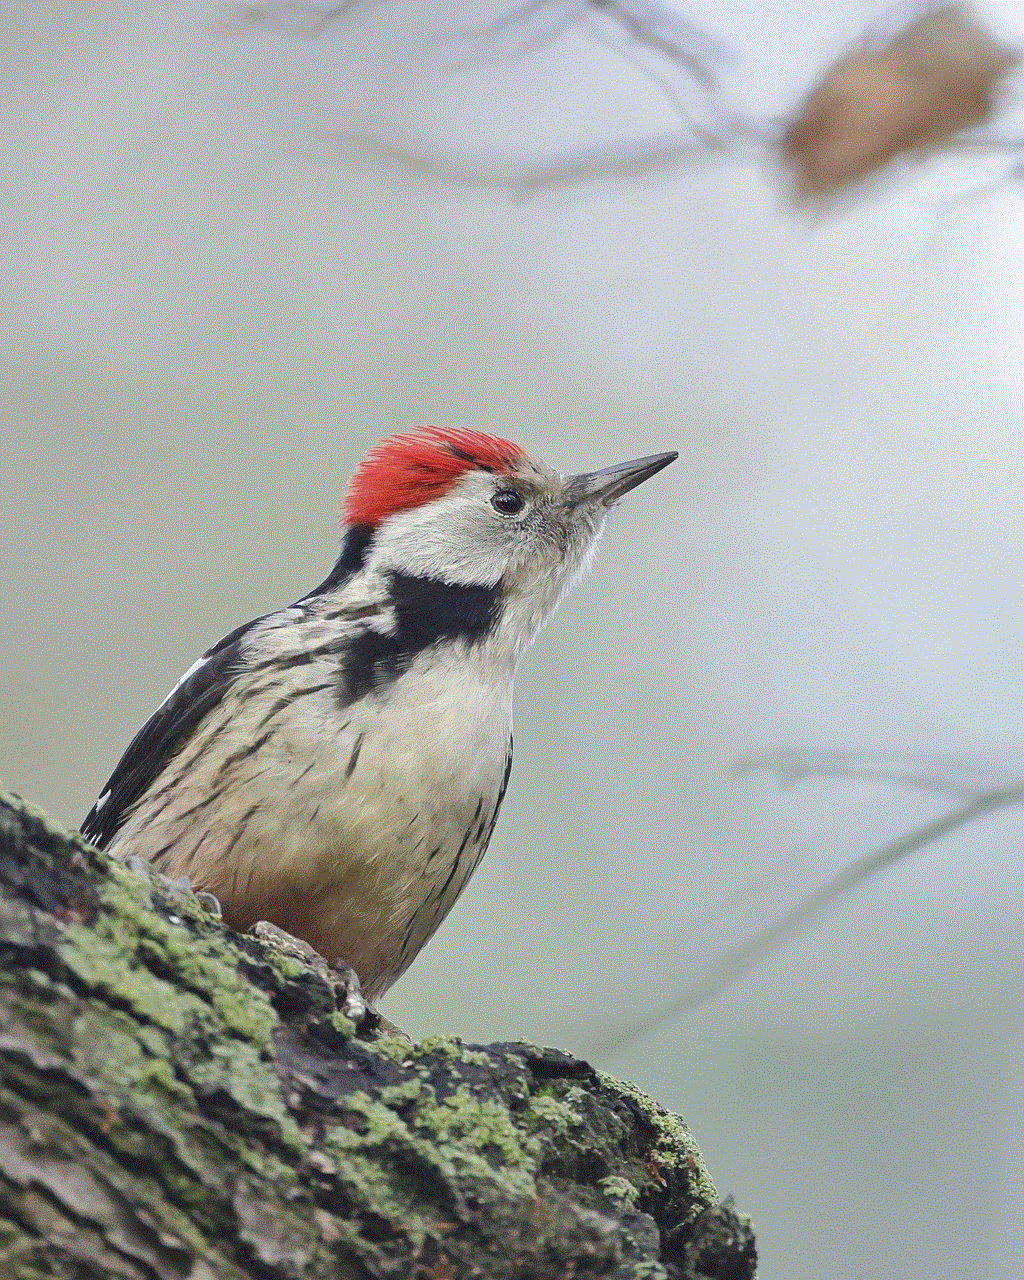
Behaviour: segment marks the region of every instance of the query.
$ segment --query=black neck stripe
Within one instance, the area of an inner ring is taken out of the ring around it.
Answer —
[[[368,628],[353,638],[345,653],[340,694],[344,706],[374,690],[381,690],[404,673],[417,655],[441,643],[459,640],[471,645],[484,639],[492,630],[501,606],[502,587],[451,584],[431,577],[419,577],[393,572],[390,577],[390,596],[395,612],[395,626],[388,634]]]

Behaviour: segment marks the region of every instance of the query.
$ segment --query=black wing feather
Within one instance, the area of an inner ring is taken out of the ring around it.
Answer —
[[[202,665],[178,686],[136,734],[81,827],[82,834],[95,845],[105,848],[125,821],[132,806],[186,744],[201,722],[222,700],[240,668],[242,642],[247,633],[269,614],[237,627],[206,652]],[[337,562],[326,580],[296,603],[301,606],[323,594],[337,590],[362,567],[373,540],[373,528],[356,525],[348,530]]]
[[[241,642],[246,633],[262,619],[257,619],[238,628],[223,638],[206,653],[202,665],[187,679],[181,683],[144,724],[129,745],[81,828],[86,839],[101,848],[105,847],[123,824],[131,807],[185,745],[205,716],[221,702],[240,667]]]

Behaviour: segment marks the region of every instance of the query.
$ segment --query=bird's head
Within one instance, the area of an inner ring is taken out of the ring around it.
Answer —
[[[369,453],[354,475],[344,505],[345,524],[372,535],[368,563],[380,571],[440,581],[450,585],[491,589],[500,596],[496,620],[516,650],[529,643],[575,577],[589,563],[609,510],[623,495],[673,461],[677,453],[662,453],[588,473],[563,475],[509,441],[472,430],[426,427],[389,437]]]

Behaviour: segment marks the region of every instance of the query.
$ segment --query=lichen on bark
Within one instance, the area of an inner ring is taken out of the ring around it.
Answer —
[[[15,797],[0,798],[0,1274],[13,1280],[47,1277],[207,1280],[211,1277],[411,1277],[421,1280],[607,1277],[617,1280],[742,1280],[755,1272],[750,1225],[727,1204],[721,1205],[687,1127],[631,1086],[619,1084],[566,1054],[518,1043],[471,1047],[441,1036],[413,1045],[354,1025],[338,1011],[336,989],[306,966],[228,929],[180,886],[122,867]]]

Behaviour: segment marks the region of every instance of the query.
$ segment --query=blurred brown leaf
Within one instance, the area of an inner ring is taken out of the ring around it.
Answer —
[[[880,50],[861,50],[844,55],[831,66],[786,130],[781,141],[783,156],[795,171],[801,198],[827,197],[882,167],[900,153],[940,144],[957,131],[986,122],[991,113],[998,83],[1019,61],[1019,52],[998,42],[978,25],[971,13],[960,4],[952,4],[929,11]]]

